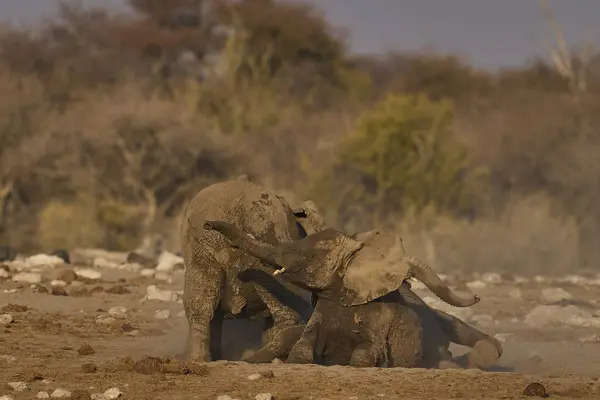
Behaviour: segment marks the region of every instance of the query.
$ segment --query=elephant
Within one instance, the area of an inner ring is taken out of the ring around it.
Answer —
[[[248,362],[269,362],[276,358],[284,358],[294,342],[302,333],[305,321],[312,309],[307,293],[271,274],[270,291],[252,282],[242,282],[238,276],[241,271],[249,268],[262,269],[261,261],[245,252],[231,247],[226,239],[217,233],[202,229],[205,220],[218,219],[238,224],[250,235],[258,240],[275,245],[299,240],[306,234],[286,200],[262,186],[251,181],[245,173],[232,180],[213,184],[200,190],[186,206],[180,232],[182,253],[185,271],[184,276],[183,304],[189,327],[188,344],[189,348],[188,361],[193,363],[217,360],[222,357],[221,331],[224,318],[237,318],[265,320],[263,347],[244,360]]]
[[[404,281],[398,290],[401,296],[401,304],[407,306],[418,314],[423,330],[423,357],[418,366],[423,368],[442,367],[464,367],[485,369],[495,364],[503,352],[500,342],[459,319],[445,312],[431,308],[412,290],[409,281]],[[309,200],[302,203],[292,210],[308,235],[329,228],[314,202]],[[455,362],[451,361],[452,355],[448,349],[450,342],[469,347],[473,350],[458,358]],[[355,239],[361,241],[367,241],[373,236],[374,230],[350,235]]]
[[[318,298],[312,314],[300,338],[293,346],[288,355],[288,362],[299,363],[312,363],[318,360],[319,354],[332,354],[331,343],[338,354],[333,357],[358,367],[416,367],[422,358],[423,333],[419,317],[413,310],[402,303],[402,298],[398,290],[404,281],[411,277],[419,279],[437,296],[445,302],[460,307],[467,307],[479,302],[479,297],[462,298],[451,291],[430,267],[421,261],[404,253],[400,237],[379,227],[360,241],[340,231],[330,228],[315,232],[297,241],[272,245],[251,237],[235,225],[224,221],[212,220],[205,222],[204,229],[217,231],[230,240],[232,246],[240,249],[258,258],[272,269],[272,274],[311,292]]]

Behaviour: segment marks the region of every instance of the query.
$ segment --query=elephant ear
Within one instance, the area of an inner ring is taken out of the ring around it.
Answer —
[[[361,236],[365,244],[363,248],[355,254],[347,268],[342,280],[344,291],[341,301],[344,306],[351,306],[364,304],[386,295],[399,288],[405,280],[409,278],[410,265],[406,262],[401,237],[383,229],[379,228]]]

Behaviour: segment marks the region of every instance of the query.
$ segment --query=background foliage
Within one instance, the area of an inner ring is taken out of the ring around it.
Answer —
[[[178,250],[178,221],[186,201],[204,186],[245,172],[294,201],[311,198],[317,202],[332,223],[351,232],[383,224],[400,230],[410,251],[442,269],[511,269],[526,273],[597,269],[600,247],[596,243],[600,233],[600,163],[596,152],[600,143],[598,58],[579,59],[570,53],[554,54],[554,65],[538,59],[520,68],[495,71],[480,71],[453,54],[395,53],[379,58],[351,55],[346,49],[343,32],[331,26],[318,11],[304,4],[271,0],[130,0],[133,15],[118,15],[99,9],[84,9],[63,3],[58,15],[32,30],[3,27],[0,37],[0,241],[26,251],[48,250],[54,247],[98,246],[128,250],[156,231],[168,236],[168,248]]]

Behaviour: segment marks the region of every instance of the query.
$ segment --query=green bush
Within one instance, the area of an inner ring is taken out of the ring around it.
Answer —
[[[473,166],[465,149],[457,140],[452,131],[454,115],[454,104],[448,100],[432,101],[425,96],[399,95],[394,94],[388,96],[358,118],[355,128],[341,139],[338,158],[332,169],[318,177],[316,195],[326,192],[330,197],[321,201],[346,215],[359,213],[363,219],[370,214],[372,226],[379,225],[386,216],[410,210],[417,213],[426,208],[433,208],[443,213],[457,214],[469,210],[474,188],[486,180],[484,171]]]

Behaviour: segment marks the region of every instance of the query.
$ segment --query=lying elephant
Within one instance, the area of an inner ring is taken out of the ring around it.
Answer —
[[[246,268],[263,268],[259,260],[242,251],[235,249],[219,234],[202,229],[204,222],[210,219],[218,219],[237,224],[247,232],[263,242],[273,244],[292,242],[306,236],[287,202],[281,197],[259,185],[250,181],[246,174],[234,180],[214,184],[200,190],[187,206],[181,228],[181,240],[185,271],[183,298],[184,307],[189,326],[188,344],[190,345],[189,362],[202,362],[222,358],[221,341],[222,322],[225,317],[264,319],[272,324],[268,332],[266,344],[245,361],[268,362],[277,357],[285,357],[290,348],[281,347],[289,344],[290,338],[298,338],[304,328],[299,323],[311,313],[311,305],[298,288],[276,277],[272,277],[277,296],[252,282],[241,282],[237,275]]]
[[[294,345],[288,356],[288,362],[309,363],[315,362],[315,355],[337,353],[346,355],[348,359],[341,362],[354,366],[408,367],[417,366],[422,358],[423,334],[419,318],[414,311],[402,304],[402,298],[398,289],[407,278],[414,277],[420,280],[442,300],[459,307],[466,307],[478,303],[479,297],[462,298],[451,291],[429,266],[411,256],[405,255],[399,237],[381,229],[377,229],[363,241],[358,241],[339,231],[329,228],[309,235],[301,240],[274,246],[252,238],[234,225],[223,221],[205,221],[204,229],[218,231],[230,240],[233,245],[262,260],[266,264],[276,268],[273,274],[310,291],[318,297],[315,308],[300,339]]]
[[[426,304],[417,294],[412,291],[409,283],[405,280],[398,290],[402,298],[401,303],[416,312],[421,322],[423,329],[423,357],[418,367],[429,368],[443,366],[450,367],[454,366],[486,368],[495,364],[503,352],[500,342],[457,318],[440,310],[433,309]],[[313,201],[305,201],[293,211],[307,233],[310,234],[328,229],[328,225]],[[473,350],[458,358],[458,364],[451,362],[452,354],[448,349],[450,342],[469,347]],[[356,234],[352,236],[356,240],[364,242],[374,235],[374,230]]]

